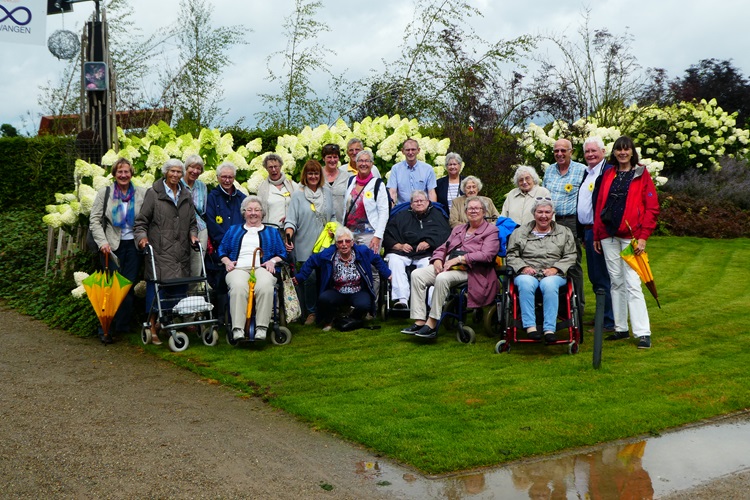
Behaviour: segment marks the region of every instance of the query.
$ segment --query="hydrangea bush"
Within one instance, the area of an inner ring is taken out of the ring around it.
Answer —
[[[730,114],[722,110],[714,99],[695,103],[683,102],[661,108],[631,106],[625,110],[621,127],[599,127],[596,116],[588,117],[571,124],[561,121],[556,121],[544,128],[532,123],[522,132],[519,142],[526,162],[544,168],[554,162],[552,147],[556,140],[563,137],[571,140],[574,148],[573,159],[583,162],[582,144],[588,136],[597,135],[603,139],[608,155],[615,140],[622,135],[630,135],[636,144],[641,160],[647,167],[657,185],[663,185],[668,179],[661,175],[662,170],[673,173],[683,172],[693,169],[704,170],[720,168],[719,161],[722,157],[747,159],[750,155],[750,131],[736,127],[736,113]]]
[[[284,161],[283,170],[295,179],[307,161],[312,158],[320,160],[320,151],[326,143],[338,144],[342,151],[342,162],[348,162],[345,152],[348,140],[354,137],[360,138],[367,149],[374,152],[376,166],[386,178],[392,165],[404,159],[400,146],[411,136],[419,142],[421,151],[418,159],[434,165],[437,177],[444,175],[444,165],[450,142],[448,138],[440,139],[421,136],[419,122],[415,119],[409,120],[396,115],[391,117],[366,118],[361,122],[355,122],[351,128],[342,119],[331,127],[321,125],[315,128],[305,127],[298,135],[284,135],[279,137],[274,151],[263,151],[263,144],[260,138],[236,147],[232,134],[223,134],[217,129],[203,129],[197,138],[189,134],[179,136],[164,122],[151,126],[143,137],[125,134],[118,128],[119,152],[110,149],[102,158],[101,166],[77,160],[74,173],[76,189],[73,193],[56,193],[56,204],[48,205],[43,221],[49,226],[72,232],[79,226],[86,226],[97,190],[113,183],[113,176],[109,170],[120,156],[130,160],[136,170],[132,182],[138,186],[149,187],[160,177],[162,164],[170,158],[184,159],[193,154],[198,154],[204,159],[205,169],[200,179],[211,188],[219,185],[215,170],[222,162],[229,161],[237,167],[237,187],[247,194],[257,192],[257,188],[268,174],[261,164],[266,155],[273,152],[279,154]]]

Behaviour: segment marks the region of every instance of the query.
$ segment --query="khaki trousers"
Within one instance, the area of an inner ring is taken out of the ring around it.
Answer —
[[[427,291],[430,286],[434,286],[432,301],[432,307],[428,316],[438,321],[441,316],[443,307],[448,297],[451,288],[467,281],[469,274],[465,271],[456,271],[454,270],[444,271],[437,275],[433,264],[426,267],[414,270],[411,275],[411,296],[410,307],[411,319],[419,321],[423,321],[427,319],[426,301]]]
[[[249,268],[236,268],[226,275],[226,280],[229,290],[229,304],[232,321],[232,328],[239,328],[244,330],[246,319],[249,290]],[[254,289],[254,304],[252,314],[255,318],[256,327],[268,327],[272,313],[274,288],[276,281],[276,276],[270,273],[264,268],[255,268],[256,281]]]

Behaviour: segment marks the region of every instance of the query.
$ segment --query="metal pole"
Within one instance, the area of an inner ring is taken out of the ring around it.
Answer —
[[[596,306],[594,332],[593,359],[593,369],[599,369],[601,365],[602,348],[603,338],[603,326],[605,302],[605,291],[600,289],[595,290],[596,296]]]

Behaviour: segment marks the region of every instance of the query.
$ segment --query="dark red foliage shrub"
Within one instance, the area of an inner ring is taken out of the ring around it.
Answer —
[[[732,202],[698,198],[682,192],[673,194],[665,193],[660,194],[661,210],[659,218],[659,234],[678,236],[690,236],[712,238],[727,238],[750,237],[750,211],[740,209]]]

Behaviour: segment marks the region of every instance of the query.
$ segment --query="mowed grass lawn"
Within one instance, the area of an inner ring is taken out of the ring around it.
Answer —
[[[656,434],[665,429],[750,407],[750,327],[750,239],[714,240],[691,238],[653,237],[647,246],[663,309],[658,309],[646,290],[652,327],[653,349],[637,350],[633,341],[605,342],[601,370],[592,369],[593,334],[588,333],[578,355],[568,355],[565,346],[515,345],[510,353],[494,354],[495,337],[490,337],[477,325],[477,343],[465,346],[456,341],[454,332],[443,332],[436,343],[422,342],[398,332],[409,320],[389,320],[380,329],[324,333],[317,329],[292,325],[294,338],[288,346],[257,345],[233,348],[222,338],[217,348],[206,347],[193,335],[189,349],[180,354],[169,353],[165,346],[147,348],[203,376],[264,397],[269,403],[305,421],[431,474],[489,465],[642,434]],[[586,319],[592,319],[596,300],[589,287]]]

